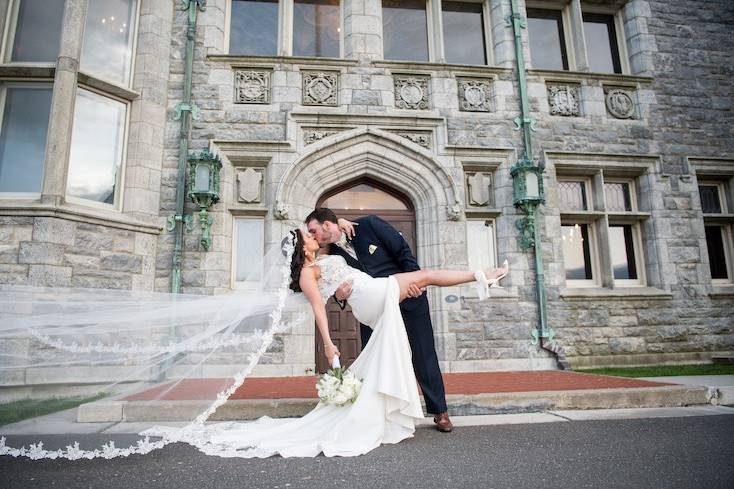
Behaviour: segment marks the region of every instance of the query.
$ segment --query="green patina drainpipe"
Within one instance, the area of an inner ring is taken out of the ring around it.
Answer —
[[[537,218],[539,206],[544,204],[543,177],[544,165],[542,161],[536,166],[533,161],[532,138],[535,120],[530,116],[527,89],[526,74],[522,42],[522,29],[526,27],[525,20],[520,14],[517,0],[511,0],[511,14],[505,21],[513,27],[516,59],[520,97],[520,116],[514,120],[517,129],[523,131],[523,148],[522,155],[511,169],[513,180],[515,205],[525,213],[525,217],[517,222],[517,226],[521,233],[521,247],[525,249],[534,248],[536,280],[536,288],[539,316],[539,327],[532,332],[532,344],[540,344],[541,348],[551,352],[555,355],[559,368],[565,370],[570,369],[570,365],[561,346],[555,342],[553,330],[547,324],[547,304],[540,232]]]
[[[191,103],[192,83],[192,77],[198,10],[204,11],[206,0],[182,0],[184,10],[188,10],[187,38],[185,56],[183,101],[175,107],[175,120],[181,120],[179,136],[179,153],[178,176],[176,198],[176,215],[168,217],[167,230],[175,232],[175,244],[172,258],[171,293],[180,293],[182,281],[182,256],[184,227],[190,232],[193,228],[192,216],[184,214],[185,199],[186,195],[185,191],[191,122],[191,118],[198,119],[198,107]]]

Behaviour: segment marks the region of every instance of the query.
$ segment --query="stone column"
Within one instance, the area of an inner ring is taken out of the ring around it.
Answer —
[[[344,44],[344,58],[355,59],[363,58],[367,60],[383,59],[381,0],[344,0],[343,10]]]
[[[42,202],[57,205],[63,202],[66,183],[77,82],[77,77],[83,41],[84,21],[86,17],[87,0],[66,0],[63,16],[59,55],[56,68],[49,119],[48,136],[44,159],[44,172],[42,190]]]

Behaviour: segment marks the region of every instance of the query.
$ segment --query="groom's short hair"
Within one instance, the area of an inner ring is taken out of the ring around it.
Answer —
[[[309,214],[304,221],[306,224],[312,220],[317,220],[321,224],[327,221],[337,224],[338,219],[335,213],[331,209],[327,208],[317,208]]]

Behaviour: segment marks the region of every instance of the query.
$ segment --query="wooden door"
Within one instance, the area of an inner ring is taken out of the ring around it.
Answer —
[[[392,225],[401,233],[415,253],[415,216],[408,200],[393,190],[369,180],[360,180],[330,192],[320,199],[318,206],[331,208],[339,217],[351,220],[367,215],[377,215]],[[350,366],[361,350],[361,343],[359,323],[352,314],[349,305],[343,311],[332,297],[326,306],[330,337],[341,353],[340,359],[342,366]],[[315,362],[317,372],[322,373],[330,368],[323,353],[323,342],[317,327],[316,332],[316,341]]]

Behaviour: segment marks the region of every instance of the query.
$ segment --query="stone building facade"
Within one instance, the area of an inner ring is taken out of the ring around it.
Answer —
[[[469,286],[429,291],[436,340],[443,371],[555,368],[554,355],[531,344],[531,331],[537,327],[534,257],[520,247],[510,168],[520,156],[522,137],[516,126],[520,101],[510,0],[398,2],[373,0],[249,2],[238,0],[209,0],[198,18],[191,97],[197,108],[190,136],[191,150],[210,149],[222,157],[222,200],[211,208],[213,242],[208,252],[201,247],[199,225],[184,235],[183,293],[220,294],[252,285],[245,279],[262,254],[334,191],[360,185],[402,197],[412,214],[416,255],[423,268],[488,265],[508,257],[512,272],[488,302],[479,302]],[[734,105],[732,24],[734,8],[729,1],[583,0],[534,1],[518,2],[527,26],[522,35],[537,161],[544,162],[546,201],[540,217],[549,324],[573,367],[696,362],[734,352]],[[175,212],[180,133],[177,106],[183,98],[187,12],[181,2],[166,0],[99,1],[57,0],[55,15],[42,15],[22,0],[0,0],[2,38],[0,156],[0,279],[1,283],[169,291],[174,240],[165,223]],[[313,327],[283,335],[256,373],[263,375],[304,375],[316,365]],[[48,54],[32,39],[58,35],[58,49]],[[227,359],[218,359],[220,371],[227,370]],[[29,106],[37,117],[24,117]]]

